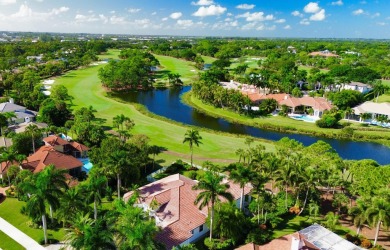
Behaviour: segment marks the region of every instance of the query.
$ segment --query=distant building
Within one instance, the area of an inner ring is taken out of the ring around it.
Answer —
[[[309,53],[309,56],[314,56],[329,57],[340,57],[336,54],[331,53],[329,50],[325,50],[323,51],[318,51]]]
[[[352,82],[350,83],[345,83],[342,87],[342,89],[349,90],[354,90],[359,92],[363,94],[370,92],[373,89],[372,86],[364,83],[358,82]]]
[[[362,121],[361,116],[362,114],[367,113],[372,114],[372,118],[368,120],[370,120],[370,121],[375,119],[378,115],[382,115],[387,116],[388,120],[390,117],[390,103],[387,102],[383,103],[379,103],[368,101],[367,101],[353,108],[352,108],[354,112],[354,116],[358,116],[356,117],[361,121]]]

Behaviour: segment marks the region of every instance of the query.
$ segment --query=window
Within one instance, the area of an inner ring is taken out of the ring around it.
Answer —
[[[203,226],[202,224],[199,228],[199,232],[202,232],[203,230]]]

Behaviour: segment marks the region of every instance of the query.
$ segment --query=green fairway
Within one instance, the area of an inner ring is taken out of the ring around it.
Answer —
[[[22,246],[7,235],[1,231],[0,232],[0,249],[7,250],[21,250],[26,249],[23,247]],[[1,205],[0,207],[1,209]]]
[[[383,94],[384,95],[380,95],[378,98],[378,103],[389,102],[390,102],[390,94]],[[376,102],[376,98],[375,98],[371,101]]]
[[[30,219],[26,216],[20,213],[21,208],[26,203],[19,201],[15,198],[6,198],[6,200],[0,204],[0,217],[1,217],[26,234],[36,241],[39,242],[43,237],[43,230],[39,228],[36,229],[29,226]],[[64,229],[61,228],[57,230],[48,230],[48,235],[49,239],[63,240],[64,236]],[[9,239],[8,242],[12,243],[12,239]],[[0,233],[0,240],[2,236]],[[2,245],[0,242],[0,248]],[[8,248],[3,247],[7,250]]]
[[[307,74],[310,75],[310,70],[314,67],[304,66],[306,65],[302,65],[298,66],[298,69],[301,70],[305,70],[309,73]],[[322,73],[326,73],[330,70],[324,69],[320,69],[320,72]]]
[[[120,55],[120,50],[116,49],[113,49],[109,50],[105,53],[102,54],[98,56],[99,60],[110,59],[118,59],[119,53]]]
[[[150,137],[151,143],[168,148],[168,152],[158,156],[168,162],[174,159],[183,158],[189,161],[190,155],[189,146],[182,143],[185,133],[188,127],[180,126],[167,121],[163,121],[149,117],[137,111],[134,106],[116,101],[108,97],[103,89],[97,76],[97,72],[103,65],[93,66],[88,68],[71,71],[64,75],[55,79],[55,84],[61,84],[68,88],[69,94],[73,96],[74,110],[83,107],[93,106],[97,111],[96,117],[106,119],[105,124],[112,127],[112,118],[119,114],[123,114],[133,119],[136,124],[132,132],[138,134],[144,134]],[[244,138],[238,138],[234,136],[229,136],[201,131],[202,143],[199,148],[194,147],[194,163],[201,164],[204,160],[209,160],[219,162],[233,161],[238,159],[235,153],[236,149],[247,147],[244,143]],[[184,70],[189,68],[188,62],[169,57],[162,57],[158,56],[160,62],[164,67],[164,69],[174,72],[178,69]],[[270,150],[274,148],[272,143],[261,142]],[[194,75],[188,74],[189,78]]]
[[[160,63],[160,67],[162,71],[162,75],[161,77],[167,81],[167,76],[165,76],[169,73],[177,73],[181,75],[181,79],[184,83],[185,84],[191,84],[191,80],[192,82],[198,75],[198,70],[194,67],[194,63],[192,62],[187,61],[178,59],[172,57],[157,55],[153,55],[158,59]]]
[[[210,64],[217,60],[218,59],[213,57],[207,56],[202,55],[202,57],[204,61],[205,64]]]
[[[265,58],[263,57],[253,56],[251,57],[246,57],[236,58],[232,60],[232,63],[230,67],[232,69],[236,68],[238,65],[247,64],[249,69],[254,68],[258,68],[258,61],[264,60]]]

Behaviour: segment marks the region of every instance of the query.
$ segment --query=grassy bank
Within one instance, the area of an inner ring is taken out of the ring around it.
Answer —
[[[21,250],[26,249],[7,235],[1,231],[0,232],[0,249],[9,250]],[[0,207],[1,209],[1,205]]]
[[[235,123],[239,123],[261,128],[275,131],[313,135],[326,138],[337,138],[377,142],[385,145],[390,146],[390,129],[375,127],[362,127],[361,123],[353,122],[352,121],[350,126],[354,129],[354,134],[351,136],[345,135],[341,129],[331,129],[319,128],[313,123],[296,120],[287,117],[277,116],[258,117],[254,118],[242,115],[226,109],[216,108],[211,105],[206,104],[196,98],[190,93],[190,92],[183,95],[183,101],[188,104],[209,115],[216,117],[221,117]],[[341,121],[345,123],[349,121]]]
[[[39,228],[35,229],[36,228],[31,228],[28,224],[30,220],[28,217],[20,213],[20,211],[25,202],[19,201],[15,198],[6,198],[6,200],[0,204],[0,215],[3,219],[7,221],[20,230],[29,236],[33,239],[38,242],[43,239],[43,230]],[[49,239],[63,240],[65,233],[63,228],[60,228],[56,230],[48,230],[48,235]],[[15,248],[8,248],[2,245],[4,244],[2,235],[0,233],[0,247],[6,249],[18,249],[16,245]],[[13,245],[13,240],[4,238],[8,245],[9,244]]]

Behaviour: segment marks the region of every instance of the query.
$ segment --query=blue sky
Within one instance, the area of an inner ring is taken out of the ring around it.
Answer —
[[[0,30],[13,31],[29,31],[64,32],[68,33],[79,32],[111,34],[162,35],[209,36],[276,37],[342,38],[383,38],[390,39],[390,0],[326,0],[316,1],[294,0],[167,0],[77,0],[0,0]]]

